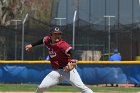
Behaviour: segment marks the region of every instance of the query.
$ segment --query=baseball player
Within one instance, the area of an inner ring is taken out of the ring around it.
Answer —
[[[44,89],[48,88],[52,86],[56,85],[63,80],[67,80],[71,85],[81,90],[82,93],[94,93],[93,91],[86,86],[85,85],[82,81],[76,69],[75,68],[77,64],[77,60],[73,59],[72,56],[72,48],[67,42],[62,39],[61,38],[62,31],[58,28],[60,27],[55,27],[50,30],[50,35],[46,36],[42,39],[34,43],[29,44],[25,46],[25,48],[28,52],[29,51],[34,47],[41,44],[45,44],[47,46],[50,58],[51,65],[52,67],[52,71],[43,79],[41,83],[38,87],[35,93],[43,93]]]

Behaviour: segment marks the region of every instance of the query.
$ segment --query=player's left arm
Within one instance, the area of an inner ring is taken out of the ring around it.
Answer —
[[[33,47],[38,45],[43,44],[43,39],[41,39],[33,43],[26,45],[25,48],[26,51],[30,51]]]

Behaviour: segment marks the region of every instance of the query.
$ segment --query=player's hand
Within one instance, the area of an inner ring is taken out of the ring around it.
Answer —
[[[32,46],[33,45],[29,44],[25,46],[25,50],[27,51],[31,51],[32,47]]]
[[[64,71],[67,72],[69,72],[76,67],[77,63],[77,60],[73,59],[71,60],[70,61],[64,68]]]

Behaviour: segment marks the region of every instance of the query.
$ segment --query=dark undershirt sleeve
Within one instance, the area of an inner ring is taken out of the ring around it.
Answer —
[[[66,53],[69,54],[71,58],[73,57],[72,54],[73,54],[73,50],[71,49]]]
[[[42,39],[40,40],[39,40],[36,42],[31,43],[31,44],[33,47],[39,45],[43,44],[43,39]]]

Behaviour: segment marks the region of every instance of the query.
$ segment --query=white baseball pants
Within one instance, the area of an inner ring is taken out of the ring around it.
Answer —
[[[45,89],[58,84],[59,83],[63,80],[67,80],[71,85],[81,90],[82,93],[95,93],[93,91],[83,84],[83,83],[76,69],[74,69],[69,72],[64,72],[63,69],[58,69],[56,70],[51,71],[51,72],[46,76],[38,87],[35,93],[43,93],[44,89]]]

